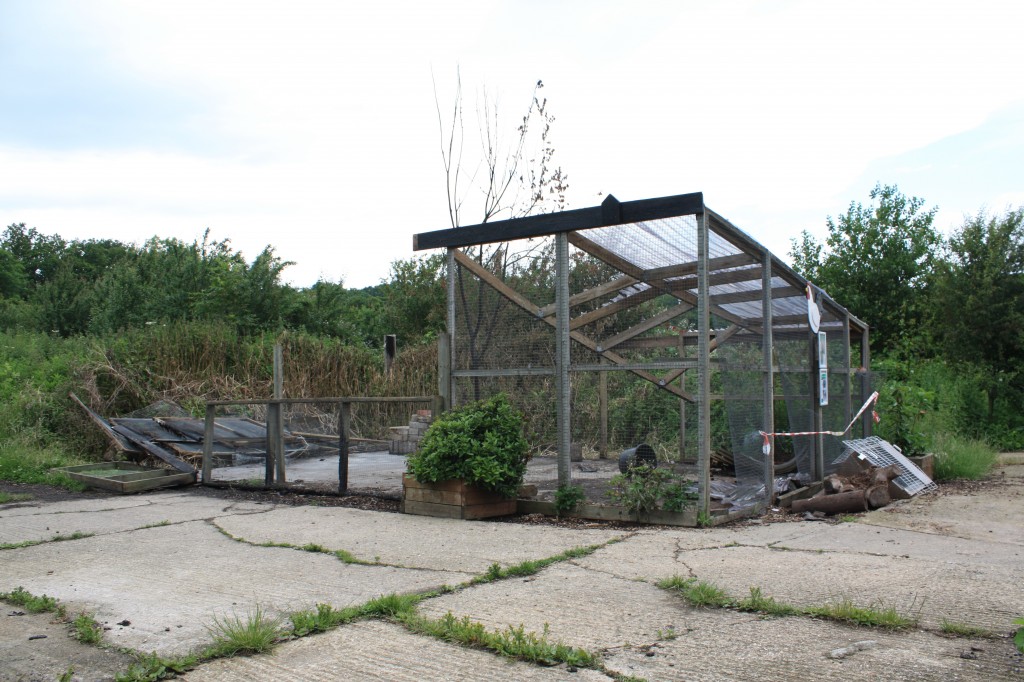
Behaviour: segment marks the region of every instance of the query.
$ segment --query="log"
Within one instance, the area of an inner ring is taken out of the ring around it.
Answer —
[[[864,490],[856,490],[851,492],[826,495],[803,500],[797,500],[792,503],[791,512],[798,513],[819,511],[830,515],[840,513],[854,513],[868,510],[868,504]]]
[[[865,495],[868,504],[872,509],[876,509],[887,506],[891,502],[891,498],[889,494],[887,482],[868,489]]]
[[[823,481],[824,490],[826,494],[834,494],[842,492],[844,485],[842,480],[839,476],[832,474],[834,475],[827,476]]]

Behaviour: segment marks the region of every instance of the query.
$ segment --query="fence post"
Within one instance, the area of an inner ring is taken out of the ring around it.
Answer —
[[[339,493],[347,493],[348,483],[349,449],[350,409],[350,403],[346,401],[340,402],[339,417],[339,462],[338,469]]]
[[[278,421],[277,416],[280,409],[280,405],[272,402],[267,405],[266,438],[265,481],[265,487],[271,487],[274,485],[276,464],[276,450],[278,441],[274,434]]]
[[[213,447],[213,443],[215,432],[215,406],[211,404],[207,404],[205,414],[202,471],[202,484],[206,485],[210,482],[211,478]]]
[[[287,483],[285,467],[285,454],[283,430],[283,406],[279,402],[277,406],[274,427],[276,477],[278,485]],[[273,360],[273,398],[280,401],[283,397],[283,352],[280,344],[275,344]]]

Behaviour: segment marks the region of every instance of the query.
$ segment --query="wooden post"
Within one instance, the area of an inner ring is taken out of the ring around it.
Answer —
[[[211,481],[213,446],[215,431],[215,415],[216,407],[207,403],[205,415],[202,469],[202,484],[207,484]]]
[[[842,368],[846,373],[846,383],[845,390],[842,397],[844,402],[844,410],[843,425],[849,424],[853,415],[852,384],[854,376],[851,365],[851,331],[850,316],[848,312],[843,318],[843,357]],[[852,438],[852,434],[848,434],[848,437]]]
[[[763,428],[766,433],[774,432],[774,380],[772,282],[772,267],[771,254],[766,248],[762,254],[763,262],[762,285],[762,323],[763,331],[762,344],[764,371],[763,396]],[[774,501],[774,436],[769,436],[769,451],[764,458],[765,505],[770,507]]]
[[[601,459],[608,459],[608,373],[602,370],[599,374],[599,398],[600,430],[599,453]],[[609,362],[602,356],[599,362],[603,365]]]
[[[570,416],[570,383],[569,374],[570,352],[569,307],[569,274],[568,241],[566,233],[562,232],[555,236],[556,252],[555,256],[556,276],[556,385],[557,389],[556,406],[556,425],[558,442],[557,465],[559,487],[571,485],[570,451],[571,447]]]
[[[386,334],[384,337],[384,353],[385,375],[390,378],[392,372],[392,368],[397,356],[397,336],[394,334]]]
[[[812,431],[819,432],[823,427],[823,416],[820,401],[819,371],[817,341],[817,334],[809,329],[808,338],[810,361],[811,397],[812,421]],[[824,478],[824,438],[820,434],[811,437],[814,475],[812,480],[819,481]]]
[[[339,419],[338,423],[339,435],[339,458],[338,471],[339,493],[343,494],[347,492],[348,484],[349,450],[350,436],[349,437],[350,423],[350,413],[351,403],[342,401],[339,406]]]
[[[698,465],[698,513],[707,518],[710,513],[710,469],[711,447],[710,343],[709,286],[708,258],[709,244],[709,221],[707,212],[703,211],[697,220],[697,343],[698,385],[697,389],[698,417],[697,461]]]
[[[276,469],[276,480],[278,484],[286,484],[284,436],[283,405],[278,404],[275,412],[274,431],[274,449]],[[275,344],[273,352],[273,398],[280,401],[283,397],[283,352],[280,344]]]
[[[269,403],[267,407],[266,436],[265,480],[265,487],[270,487],[274,486],[276,463],[276,449],[278,441],[274,434],[278,420],[277,415],[280,409],[280,404],[276,403]]]

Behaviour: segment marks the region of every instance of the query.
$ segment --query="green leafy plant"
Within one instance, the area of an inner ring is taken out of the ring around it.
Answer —
[[[1014,642],[1019,651],[1024,652],[1024,618],[1019,618],[1014,621],[1014,625],[1019,625],[1014,636]]]
[[[943,619],[940,625],[940,631],[945,634],[961,637],[980,638],[989,638],[994,636],[992,632],[984,628],[978,627],[955,621]]]
[[[58,612],[58,614],[63,615],[63,607],[59,605],[56,598],[45,595],[38,596],[32,594],[20,586],[7,593],[0,593],[0,600],[22,607],[27,611],[31,613]]]
[[[697,497],[686,490],[687,482],[682,480],[669,470],[656,468],[643,464],[631,468],[628,473],[615,475],[610,481],[609,498],[624,506],[638,518],[644,514],[660,509],[668,511],[679,512]]]
[[[556,491],[554,497],[555,510],[558,517],[570,514],[576,510],[581,502],[585,499],[585,492],[581,486],[571,485],[560,485]]]
[[[102,628],[92,615],[82,611],[72,622],[75,636],[79,641],[89,644],[97,644],[101,642],[102,638]]]
[[[514,409],[504,393],[443,414],[431,425],[424,437],[419,451],[408,457],[408,471],[418,482],[433,483],[454,479],[462,479],[468,483],[510,498],[516,495],[525,475],[528,456],[528,445],[522,431],[522,415]]]

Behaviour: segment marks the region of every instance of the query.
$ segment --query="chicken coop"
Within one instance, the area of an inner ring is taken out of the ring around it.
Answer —
[[[452,407],[503,392],[524,414],[528,440],[538,457],[551,456],[559,485],[570,485],[583,474],[587,461],[614,460],[645,445],[661,464],[692,472],[692,502],[704,518],[757,513],[771,503],[780,477],[819,481],[842,450],[840,438],[824,433],[845,430],[868,395],[868,326],[748,235],[705,205],[702,192],[621,203],[610,195],[598,206],[416,234],[414,250],[447,249],[447,332],[441,339],[439,392]],[[870,434],[870,418],[855,421],[850,437]]]

